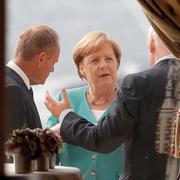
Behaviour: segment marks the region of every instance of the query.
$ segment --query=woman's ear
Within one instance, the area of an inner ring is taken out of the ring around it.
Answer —
[[[46,61],[47,57],[47,53],[44,51],[40,53],[37,57],[38,66],[42,66]]]
[[[79,65],[79,71],[83,78],[86,79],[86,75],[84,71],[84,67],[81,62]]]

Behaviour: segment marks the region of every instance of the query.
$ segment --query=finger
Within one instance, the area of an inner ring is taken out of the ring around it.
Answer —
[[[47,96],[49,96],[49,94],[48,89],[45,94],[45,98]]]
[[[51,96],[50,96],[48,91],[46,91],[44,102],[44,103],[47,108],[47,109],[51,111],[51,109],[55,101]]]
[[[46,91],[44,99],[44,103],[46,100],[46,103],[49,95],[49,92],[47,91]]]
[[[63,96],[64,101],[69,102],[67,93],[65,88],[62,88],[61,92],[62,94],[62,98]]]
[[[46,106],[48,110],[49,108],[49,103],[48,98],[49,94],[48,91],[46,91],[44,99],[44,103]]]
[[[44,103],[47,109],[49,110],[49,104],[45,95],[44,102]]]
[[[50,96],[48,92],[47,91],[45,98],[46,102],[50,105],[53,105],[55,102],[55,100]]]

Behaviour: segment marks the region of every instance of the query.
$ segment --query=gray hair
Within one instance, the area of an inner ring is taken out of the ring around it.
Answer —
[[[160,38],[153,28],[151,27],[149,28],[148,37],[148,46],[150,44],[153,39],[156,45],[159,49],[163,49],[170,52],[166,45],[164,43]]]

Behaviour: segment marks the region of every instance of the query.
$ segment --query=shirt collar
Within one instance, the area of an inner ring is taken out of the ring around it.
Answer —
[[[173,58],[176,58],[172,55],[167,55],[160,58],[160,59],[156,61],[155,65],[156,65],[161,61]]]
[[[17,74],[21,77],[28,89],[30,89],[31,85],[30,87],[30,82],[27,76],[26,75],[19,66],[12,61],[11,61],[9,62],[8,62],[7,66],[14,70]]]

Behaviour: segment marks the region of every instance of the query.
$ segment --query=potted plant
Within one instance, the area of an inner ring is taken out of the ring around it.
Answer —
[[[18,173],[24,173],[31,172],[32,170],[32,160],[37,159],[40,155],[42,152],[41,146],[41,142],[40,138],[36,135],[35,131],[28,128],[25,128],[21,129],[17,129],[13,130],[7,141],[5,143],[5,154],[8,156],[14,156],[15,162],[15,172]]]
[[[39,138],[41,141],[41,150],[42,148],[41,155],[35,161],[35,170],[46,170],[50,168],[54,168],[55,164],[55,157],[58,152],[62,150],[63,146],[63,142],[59,135],[53,132],[51,129],[47,128],[43,130],[36,129],[38,130],[35,130],[36,134]]]

